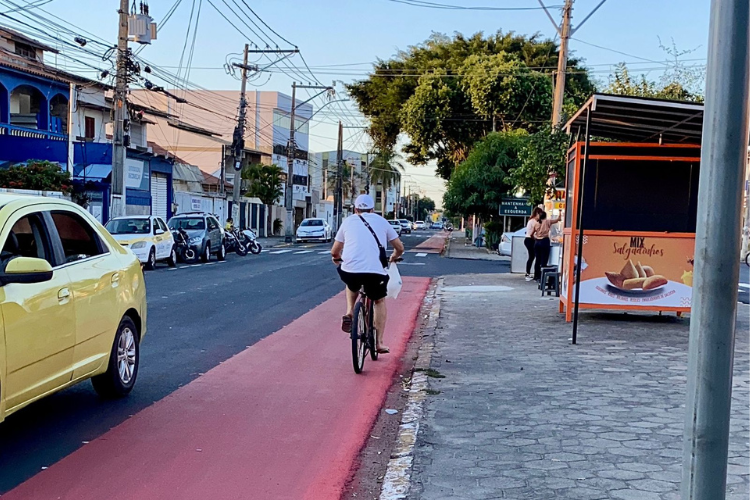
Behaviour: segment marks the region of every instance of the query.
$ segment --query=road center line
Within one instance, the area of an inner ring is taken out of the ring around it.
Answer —
[[[314,251],[312,250],[302,250],[304,251],[300,251],[294,252],[295,255],[311,253]]]
[[[290,252],[293,250],[287,249],[283,250],[279,250],[271,252],[268,253],[274,255],[281,254]]]
[[[426,257],[427,255],[427,253],[416,253],[415,256],[418,257]]]

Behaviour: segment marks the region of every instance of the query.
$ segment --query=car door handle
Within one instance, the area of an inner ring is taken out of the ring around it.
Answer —
[[[68,288],[63,288],[58,291],[58,300],[61,302],[66,302],[70,297],[70,292]]]
[[[111,278],[111,282],[114,286],[115,285],[119,284],[120,278],[120,273],[114,273]]]

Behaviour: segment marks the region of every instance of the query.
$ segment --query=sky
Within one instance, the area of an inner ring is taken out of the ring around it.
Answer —
[[[256,27],[241,13],[238,4],[246,12],[248,5],[271,28],[288,41],[298,46],[307,63],[320,81],[329,86],[333,81],[350,82],[365,77],[372,61],[389,58],[399,51],[423,42],[435,31],[444,34],[508,31],[529,35],[537,32],[552,39],[555,30],[543,10],[486,11],[428,9],[385,0],[150,0],[150,14],[159,22],[176,2],[175,13],[159,32],[158,40],[143,49],[140,55],[160,67],[185,76],[193,35],[185,36],[193,10],[193,26],[198,19],[189,81],[207,88],[221,90],[239,89],[239,81],[226,73],[223,67],[229,55],[236,58],[247,41],[263,46],[269,44]],[[570,44],[573,55],[583,59],[596,78],[605,84],[615,64],[627,61],[632,72],[642,73],[655,80],[668,64],[670,56],[660,48],[660,43],[691,52],[682,58],[688,64],[705,64],[710,0],[606,0],[599,10],[574,34]],[[346,124],[344,149],[366,151],[371,145],[363,128],[366,122],[351,101],[329,105],[318,113],[311,129],[310,151],[332,151],[336,145],[336,124],[340,119]],[[114,43],[117,29],[117,0],[50,0],[37,13],[42,16],[55,15],[70,21],[75,27]],[[290,93],[292,80],[308,82],[312,80],[298,55],[287,61],[298,73],[292,78],[278,70],[292,71],[281,65],[251,81],[247,89],[275,90]],[[405,178],[419,191],[441,203],[445,184],[434,176],[434,167],[407,166]],[[539,8],[538,0],[433,0],[439,3],[469,7],[473,6],[523,8]],[[574,29],[601,0],[575,0],[573,14]],[[0,12],[8,12],[14,5],[26,5],[31,0],[0,0]],[[554,17],[558,17],[563,0],[545,0]],[[275,36],[255,18],[250,17],[284,49],[290,45]],[[223,12],[242,33],[218,14],[214,6]],[[232,6],[240,18],[233,16],[227,6]],[[25,20],[17,11],[7,14]],[[314,101],[316,108],[325,102],[320,98]],[[259,65],[267,64],[267,59],[257,59]],[[335,87],[344,90],[340,82]],[[346,98],[340,92],[337,99]]]

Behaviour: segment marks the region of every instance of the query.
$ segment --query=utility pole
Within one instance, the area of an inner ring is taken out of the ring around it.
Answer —
[[[739,273],[739,233],[743,178],[747,160],[750,35],[748,24],[750,5],[747,0],[712,0],[709,25],[708,58],[696,228],[695,259],[688,357],[687,392],[683,453],[682,500],[721,500],[725,499],[730,426],[730,417]]]
[[[336,225],[336,231],[340,228],[342,220],[343,181],[342,183],[343,173],[343,125],[341,121],[339,121],[339,127],[337,147],[337,169],[336,184],[335,203]]]
[[[240,216],[240,205],[242,160],[244,155],[244,143],[246,112],[247,101],[246,100],[246,92],[247,74],[248,70],[258,71],[258,66],[248,66],[249,45],[245,43],[242,65],[233,65],[242,69],[240,97],[239,102],[239,106],[238,121],[234,131],[232,146],[233,165],[235,170],[233,189],[232,217],[236,224],[239,224]]]
[[[119,21],[116,66],[116,80],[113,104],[114,108],[113,139],[113,158],[112,162],[110,218],[126,215],[125,161],[126,154],[125,133],[125,119],[127,115],[128,67],[128,0],[120,0],[120,6],[118,11]]]
[[[554,94],[552,122],[553,129],[562,125],[562,110],[564,99],[569,40],[583,25],[607,0],[601,0],[583,20],[574,29],[571,24],[573,4],[573,0],[565,0],[562,21],[559,26],[543,2],[543,0],[537,0],[545,12],[547,16],[552,23],[560,38],[560,46],[558,58],[558,65],[553,90]]]
[[[554,93],[552,123],[553,128],[561,126],[562,116],[562,109],[564,97],[566,76],[568,52],[568,45],[571,34],[571,20],[573,0],[565,0],[563,11],[562,23],[559,31],[560,39],[560,44],[556,77],[556,82],[554,88]]]
[[[226,146],[222,144],[222,154],[220,164],[220,185],[219,192],[222,197],[225,193],[226,173]]]

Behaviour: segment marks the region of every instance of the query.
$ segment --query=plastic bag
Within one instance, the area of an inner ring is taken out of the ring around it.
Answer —
[[[395,299],[397,298],[402,288],[402,279],[397,267],[396,263],[391,263],[388,269],[388,273],[389,279],[387,286],[387,297]]]

